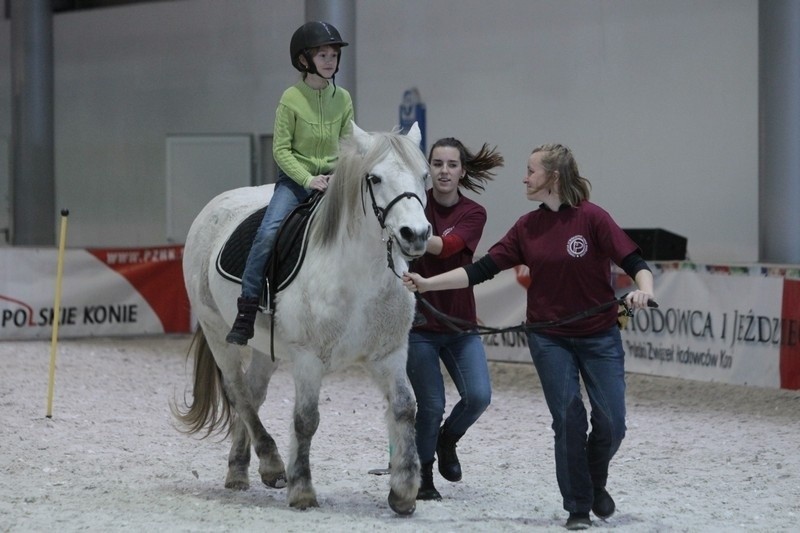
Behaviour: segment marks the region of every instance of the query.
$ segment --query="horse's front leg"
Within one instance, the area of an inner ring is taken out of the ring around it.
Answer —
[[[288,499],[290,506],[302,509],[310,507],[318,507],[315,490],[312,483],[309,457],[311,441],[319,425],[319,410],[318,405],[323,369],[321,361],[315,356],[305,356],[296,358],[294,367],[295,399],[292,427],[290,434],[290,454],[287,472],[288,484]]]
[[[382,361],[376,362],[372,374],[385,393],[388,403],[386,414],[389,439],[393,446],[390,462],[390,490],[388,502],[393,511],[401,515],[410,515],[415,511],[416,499],[420,483],[420,465],[415,440],[415,427],[416,401],[406,373],[406,353],[404,349],[392,354]]]

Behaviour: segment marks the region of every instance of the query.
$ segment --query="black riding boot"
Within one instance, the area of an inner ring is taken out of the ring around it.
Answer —
[[[252,338],[254,334],[254,323],[256,315],[258,311],[259,298],[250,298],[240,297],[237,301],[238,312],[234,323],[231,330],[225,338],[228,343],[240,345],[246,345],[248,340]]]
[[[421,482],[416,500],[431,500],[440,501],[442,498],[440,494],[435,487],[433,481],[433,461],[421,465]]]
[[[446,432],[443,427],[440,431],[437,442],[436,451],[438,458],[438,469],[441,475],[449,481],[454,482],[460,481],[462,478],[461,466],[456,453],[456,444],[461,437],[452,435]]]

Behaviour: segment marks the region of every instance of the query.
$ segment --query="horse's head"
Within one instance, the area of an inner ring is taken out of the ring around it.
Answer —
[[[428,164],[419,147],[421,132],[416,122],[406,135],[395,133],[367,133],[353,123],[353,138],[366,166],[362,191],[368,199],[380,225],[397,245],[399,253],[408,261],[425,254],[427,241],[433,232],[424,212],[426,199],[425,186],[428,169]]]
[[[421,136],[419,128],[415,123],[407,136],[396,132],[365,132],[352,122],[353,134],[341,141],[338,163],[318,215],[312,237],[324,246],[351,239],[363,230],[380,232],[393,253],[408,261],[423,255],[432,230],[424,211],[426,199],[425,186],[429,166],[419,147]]]

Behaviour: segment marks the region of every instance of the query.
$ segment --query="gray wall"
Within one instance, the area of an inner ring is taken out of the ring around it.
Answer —
[[[357,62],[356,120],[366,130],[390,130],[396,123],[403,90],[417,86],[427,107],[427,140],[453,135],[477,149],[483,141],[498,145],[508,163],[480,199],[490,213],[482,248],[494,243],[519,216],[534,207],[524,197],[521,181],[529,152],[535,145],[556,140],[572,147],[584,173],[594,184],[593,199],[612,213],[623,227],[661,227],[687,237],[690,257],[699,262],[755,262],[758,257],[758,0],[494,0],[405,0],[401,2],[356,0],[356,36],[344,36],[356,45],[344,51],[343,62]],[[69,246],[127,246],[165,243],[165,137],[170,134],[271,133],[274,109],[282,90],[298,78],[288,62],[288,41],[294,29],[303,22],[304,3],[257,0],[188,0],[60,14],[54,17],[56,162],[57,206],[71,208]],[[0,137],[10,136],[10,70],[8,49],[0,45]],[[0,42],[9,42],[9,21],[1,21]]]

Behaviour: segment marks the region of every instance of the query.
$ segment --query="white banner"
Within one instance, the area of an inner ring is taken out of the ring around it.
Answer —
[[[780,324],[783,278],[716,275],[683,270],[666,271],[657,277],[657,291],[660,308],[637,311],[623,332],[623,343],[627,355],[626,368],[634,372],[721,382],[780,388],[779,362]]]
[[[759,265],[740,267],[713,266],[682,262],[678,263],[651,263],[655,277],[655,289],[659,308],[637,311],[622,333],[628,371],[655,375],[778,388],[800,389],[800,280],[800,268]],[[475,287],[479,321],[486,326],[502,328],[518,325],[525,320],[525,288],[529,282],[519,273],[509,269],[490,281]],[[522,333],[483,335],[487,357],[493,360],[530,362],[527,340]],[[630,290],[631,279],[619,272],[614,279],[620,295]]]
[[[56,249],[32,248],[0,248],[0,340],[23,339],[50,339],[56,313],[59,321],[58,335],[65,338],[76,337],[151,334],[189,331],[189,307],[181,272],[182,246],[123,249],[66,250],[64,254],[60,312],[54,313],[58,253]]]

